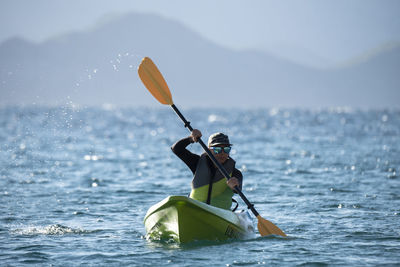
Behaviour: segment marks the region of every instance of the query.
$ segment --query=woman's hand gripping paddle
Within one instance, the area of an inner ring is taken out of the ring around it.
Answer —
[[[138,71],[139,76],[145,86],[156,99],[162,104],[170,105],[183,122],[185,126],[191,131],[193,131],[193,129],[188,121],[184,117],[178,109],[173,103],[171,93],[166,82],[157,67],[149,57],[145,57],[139,66]],[[287,235],[271,222],[261,217],[254,207],[248,200],[238,187],[234,187],[236,191],[247,205],[248,207],[258,219],[258,229],[261,236],[272,235],[279,235],[284,237]],[[200,138],[198,141],[210,158],[228,180],[230,176],[223,166],[217,161],[211,152]]]

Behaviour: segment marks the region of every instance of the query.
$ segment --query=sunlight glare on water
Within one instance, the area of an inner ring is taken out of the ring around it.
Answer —
[[[227,133],[233,145],[232,155],[244,176],[243,191],[262,216],[274,223],[287,233],[288,238],[261,237],[223,242],[200,241],[184,245],[146,240],[143,219],[148,208],[169,195],[186,195],[190,192],[191,173],[185,165],[171,153],[170,145],[189,134],[174,113],[166,109],[121,109],[108,105],[101,108],[55,107],[8,107],[0,109],[0,209],[0,260],[4,266],[36,265],[71,266],[99,265],[104,266],[183,266],[304,265],[400,265],[400,178],[400,112],[395,110],[361,111],[344,108],[313,110],[283,109],[261,109],[257,110],[199,109],[181,110],[194,126],[202,131],[204,141],[212,133],[219,131]],[[188,148],[195,153],[201,153],[201,147],[194,143]],[[236,196],[243,209],[245,204]],[[92,76],[98,70],[90,70]]]

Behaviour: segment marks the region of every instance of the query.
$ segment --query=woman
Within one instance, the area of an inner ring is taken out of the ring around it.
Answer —
[[[208,147],[214,156],[224,167],[231,176],[228,180],[217,168],[206,153],[199,155],[193,153],[186,149],[189,144],[197,142],[202,135],[199,130],[195,129],[191,132],[191,135],[176,142],[171,148],[174,153],[189,167],[194,175],[192,182],[192,189],[189,197],[223,209],[230,209],[235,186],[239,186],[240,191],[242,186],[242,174],[239,170],[235,168],[235,161],[229,157],[232,144],[230,144],[228,136],[222,133],[216,133],[211,135],[208,140]]]

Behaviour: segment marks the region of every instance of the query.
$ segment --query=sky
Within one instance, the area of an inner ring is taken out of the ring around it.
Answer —
[[[400,0],[306,0],[302,1],[258,0],[239,1],[235,0],[204,0],[200,1],[182,0],[149,0],[143,1],[129,0],[34,0],[0,0],[0,42],[12,37],[17,36],[36,42],[41,42],[52,37],[74,31],[85,31],[115,16],[127,13],[135,12],[156,14],[179,21],[208,39],[227,48],[239,50],[246,49],[255,49],[270,52],[312,66],[323,66],[338,64],[352,59],[389,42],[400,42]]]

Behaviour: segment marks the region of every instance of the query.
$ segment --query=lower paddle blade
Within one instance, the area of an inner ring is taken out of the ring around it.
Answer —
[[[150,92],[160,103],[165,104],[172,105],[173,103],[171,94],[167,84],[157,67],[149,57],[145,57],[139,66],[138,71],[139,76],[145,86]]]
[[[274,235],[279,235],[285,237],[286,237],[286,234],[284,232],[271,222],[263,218],[259,215],[257,216],[258,222],[257,226],[261,236]]]

